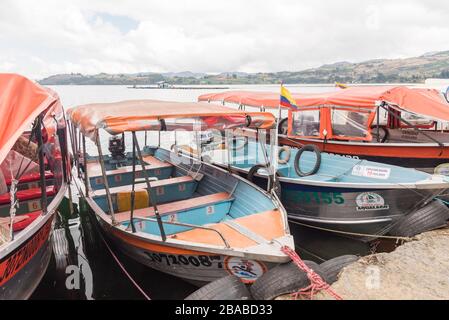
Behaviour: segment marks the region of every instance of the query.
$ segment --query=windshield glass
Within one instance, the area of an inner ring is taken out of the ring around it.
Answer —
[[[346,109],[339,109],[333,108],[331,112],[332,132],[334,136],[343,137],[350,137],[365,138],[369,135],[368,128],[368,123],[370,116],[371,112],[367,111],[352,110]]]

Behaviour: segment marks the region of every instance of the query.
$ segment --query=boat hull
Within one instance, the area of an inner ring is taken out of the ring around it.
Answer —
[[[287,182],[281,178],[281,200],[288,213],[288,217],[290,221],[314,227],[338,231],[339,233],[373,235],[373,237],[362,237],[362,239],[371,240],[377,236],[386,234],[402,217],[411,213],[424,206],[438,195],[445,191],[445,189],[410,189],[406,188],[388,189],[359,188],[355,189],[340,187],[317,186]],[[267,179],[257,175],[253,182],[262,187],[266,187]],[[241,171],[241,176],[246,176],[247,172]]]
[[[240,277],[244,283],[252,283],[265,272],[278,264],[274,263],[251,260],[240,257],[234,257],[226,255],[207,252],[196,251],[165,245],[161,242],[155,243],[147,240],[116,229],[96,215],[97,220],[106,239],[123,253],[132,259],[145,266],[182,279],[199,286],[206,284],[232,274]]]
[[[29,298],[39,284],[47,269],[52,253],[52,247],[50,243],[54,214],[50,214],[46,220],[45,224],[17,248],[0,261],[0,300],[21,300]]]
[[[280,145],[286,145],[294,147],[299,147],[306,144],[312,144],[318,147],[321,151],[334,154],[360,159],[417,169],[429,173],[433,173],[435,168],[443,164],[449,163],[449,144],[446,144],[442,147],[435,144],[403,143],[397,143],[393,144],[385,143],[356,143],[332,141],[327,141],[325,144],[323,140],[314,139],[288,138],[280,135],[279,140]]]

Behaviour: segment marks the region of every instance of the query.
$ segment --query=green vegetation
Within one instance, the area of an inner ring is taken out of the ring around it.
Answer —
[[[449,78],[449,50],[405,59],[379,59],[358,63],[340,62],[302,71],[295,72],[257,73],[228,72],[215,75],[188,72],[160,74],[156,73],[120,74],[111,74],[83,75],[78,73],[53,75],[38,82],[44,85],[153,85],[160,81],[166,81],[171,84],[178,85],[221,85],[244,84],[276,84],[282,81],[287,84],[299,83],[310,84],[332,83],[336,82],[347,83],[418,83],[423,82],[428,78]]]

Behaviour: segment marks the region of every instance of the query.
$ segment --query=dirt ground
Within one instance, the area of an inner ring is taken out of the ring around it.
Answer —
[[[449,228],[421,234],[411,241],[404,244],[391,253],[382,253],[364,257],[342,270],[337,281],[332,285],[332,289],[344,299],[353,300],[367,299],[371,300],[382,299],[390,300],[427,299],[449,299]],[[333,299],[325,293],[319,293],[314,299]]]

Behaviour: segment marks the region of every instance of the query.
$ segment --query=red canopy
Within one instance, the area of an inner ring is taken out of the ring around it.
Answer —
[[[15,74],[0,74],[0,163],[2,163],[6,156],[22,133],[31,126],[31,124],[38,115],[58,100],[58,96],[53,92],[22,76]]]
[[[368,87],[351,87],[347,89],[330,92],[307,94],[292,93],[293,98],[296,100],[298,107],[323,106],[341,106],[374,109],[379,102],[384,102],[408,112],[428,117],[436,120],[449,121],[449,107],[437,90],[431,89],[424,89],[410,88],[402,86],[372,86]],[[200,101],[216,101],[233,103],[256,107],[275,108],[279,107],[280,93],[239,91],[230,91],[221,93],[201,95],[198,99]]]
[[[111,103],[99,103],[79,106],[68,109],[67,113],[72,123],[82,130],[85,135],[94,140],[97,128],[102,128],[112,134],[118,134],[128,131],[161,130],[161,124],[159,120],[163,119],[166,124],[167,130],[174,130],[182,127],[184,130],[193,129],[197,119],[202,120],[201,130],[214,129],[221,129],[247,126],[247,116],[250,116],[251,120],[250,127],[269,128],[274,127],[275,119],[271,113],[251,112],[240,111],[232,108],[217,106],[212,106],[206,103],[188,102],[178,102],[151,100],[131,100]],[[193,123],[189,121],[193,119]]]

